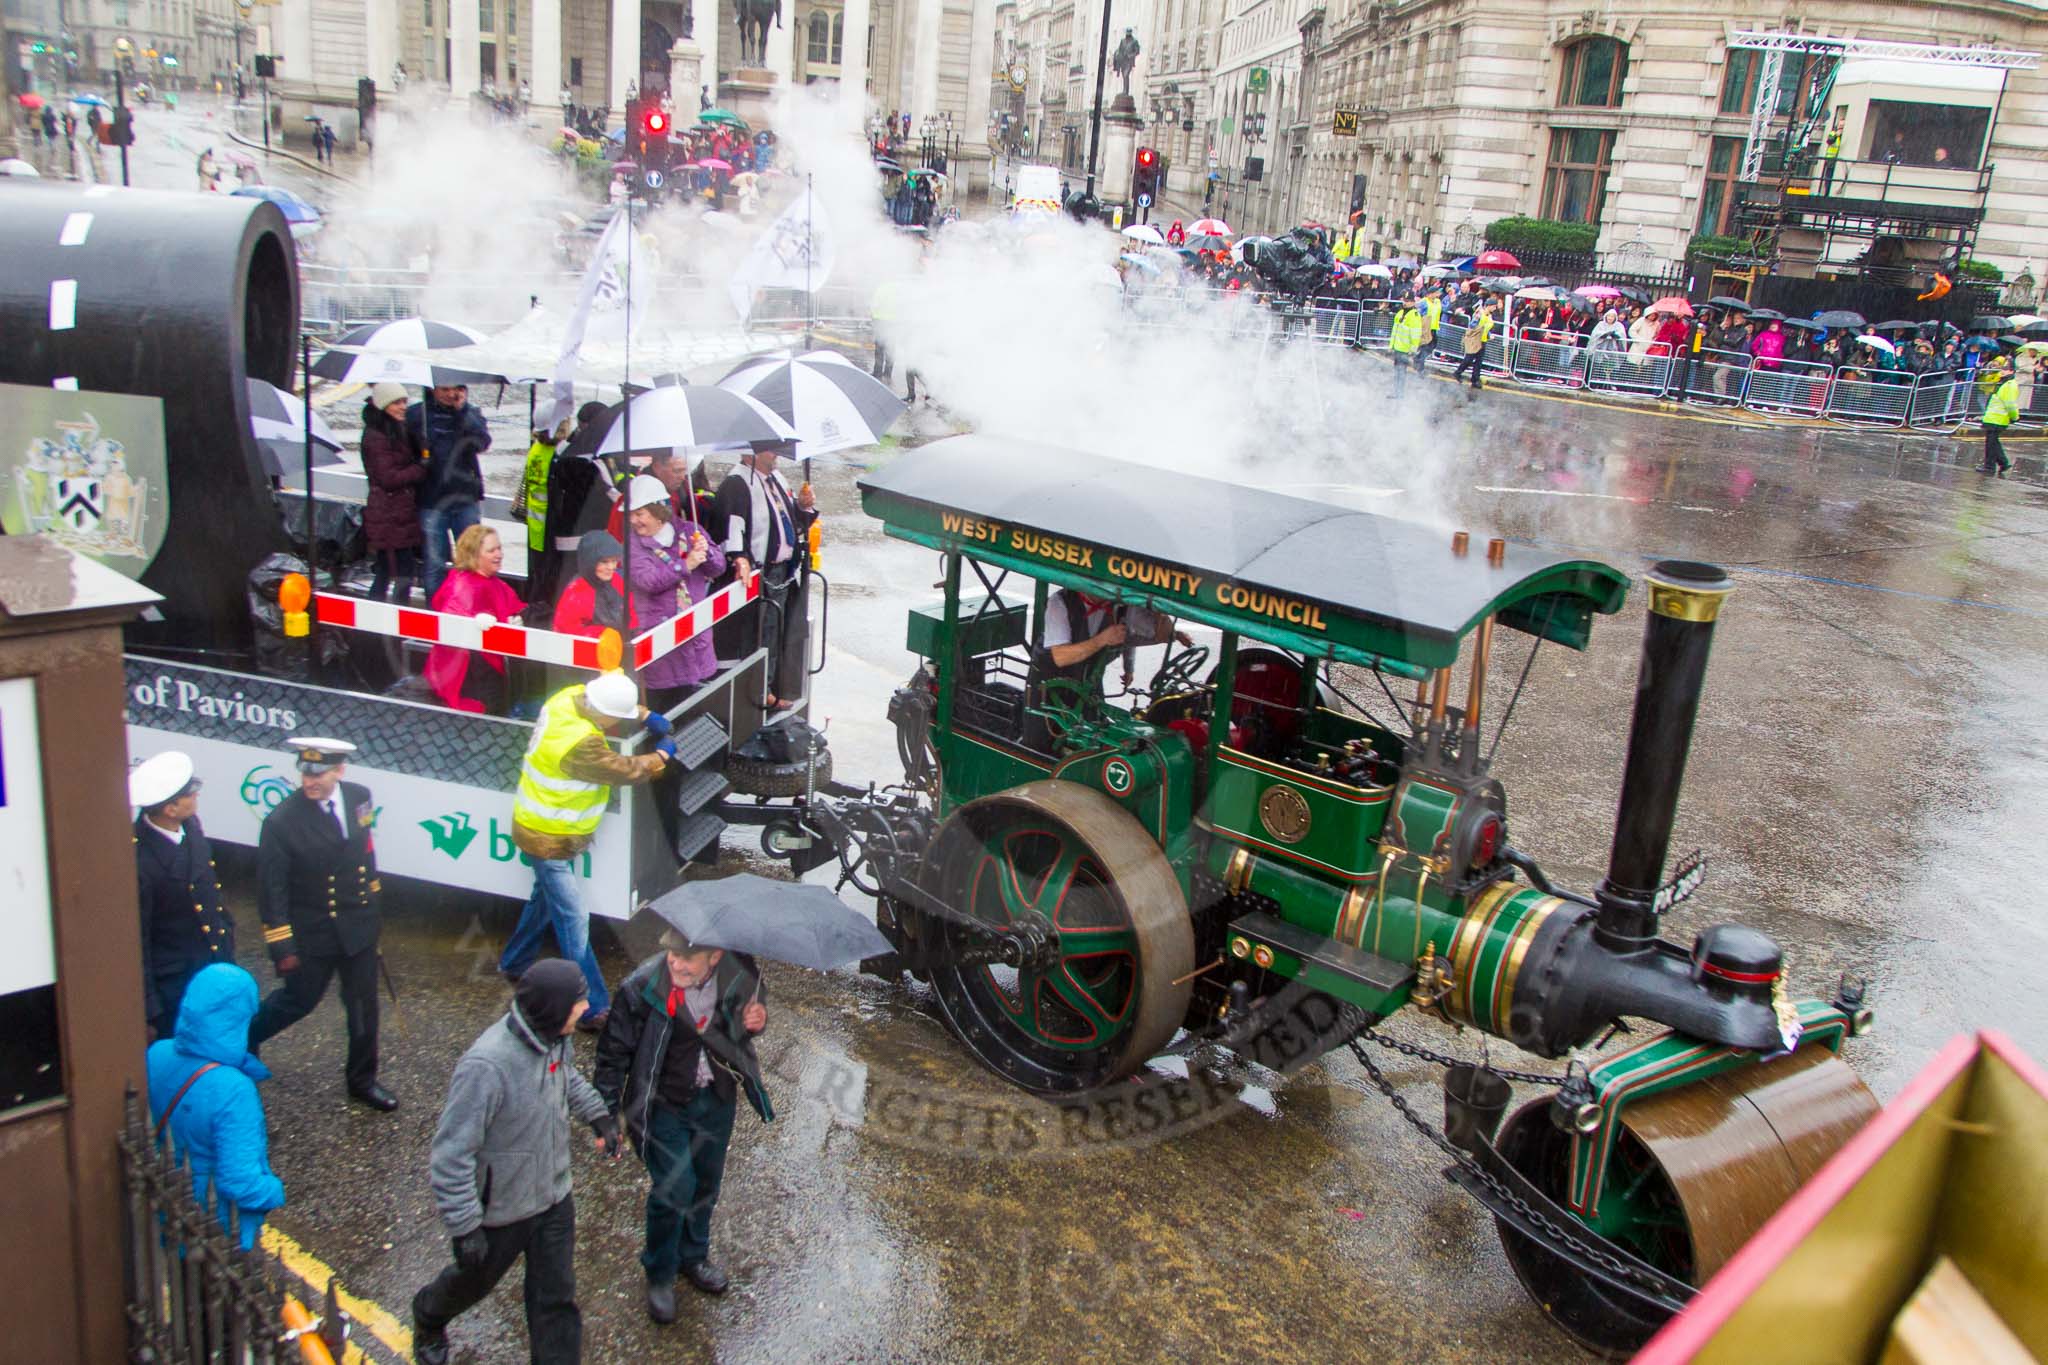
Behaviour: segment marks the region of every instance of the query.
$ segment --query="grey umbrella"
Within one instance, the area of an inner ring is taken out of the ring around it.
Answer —
[[[889,953],[893,947],[872,923],[822,886],[773,880],[752,874],[740,874],[724,878],[686,882],[645,907],[698,946],[718,947],[821,971]]]

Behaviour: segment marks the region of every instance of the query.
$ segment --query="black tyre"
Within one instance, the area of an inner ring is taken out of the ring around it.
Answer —
[[[815,767],[807,762],[776,763],[734,754],[728,756],[723,770],[733,790],[740,795],[778,798],[804,795],[807,790],[819,790],[832,780],[833,771],[830,749],[822,749],[816,754]]]

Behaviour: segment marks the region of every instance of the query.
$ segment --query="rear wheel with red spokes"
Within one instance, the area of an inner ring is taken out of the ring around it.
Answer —
[[[1022,968],[960,960],[989,941],[965,926],[939,924],[932,980],[945,1019],[981,1062],[1022,1088],[1046,1094],[1074,1093],[1105,1085],[1133,1073],[1170,1041],[1187,1008],[1194,939],[1184,897],[1164,855],[1137,820],[1100,792],[1067,782],[1042,780],[962,806],[941,828],[927,863],[926,889],[986,925],[1021,930],[1045,949]]]

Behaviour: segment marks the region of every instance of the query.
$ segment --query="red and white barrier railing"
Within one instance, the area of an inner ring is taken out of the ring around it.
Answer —
[[[759,597],[760,577],[758,573],[751,574],[710,595],[690,608],[634,637],[629,653],[632,666],[637,669],[643,668],[688,641],[710,630],[715,623]]]
[[[486,624],[474,618],[326,592],[314,594],[314,619],[324,625],[498,655],[596,671],[609,666],[600,653],[600,639],[501,623]],[[716,592],[694,606],[636,636],[623,651],[636,669],[646,667],[759,597],[760,579],[755,573]]]

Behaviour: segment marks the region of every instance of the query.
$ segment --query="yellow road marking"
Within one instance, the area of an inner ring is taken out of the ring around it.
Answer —
[[[342,1307],[359,1326],[404,1360],[411,1360],[413,1343],[410,1327],[382,1305],[351,1293],[345,1288],[338,1288],[338,1298]],[[322,1293],[335,1272],[271,1223],[265,1222],[261,1234],[261,1245],[305,1284]],[[366,1365],[366,1359],[358,1348],[351,1344],[347,1356],[348,1365]]]

